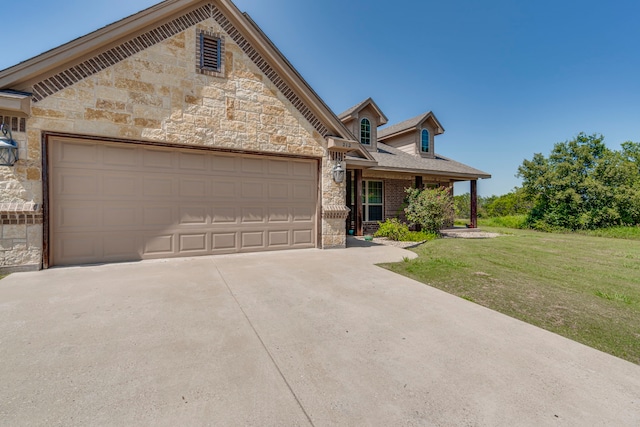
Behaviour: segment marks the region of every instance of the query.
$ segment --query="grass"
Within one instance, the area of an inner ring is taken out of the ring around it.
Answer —
[[[494,239],[441,239],[429,242],[414,249],[419,258],[383,266],[389,269],[476,303],[635,363],[640,365],[640,242],[627,239],[614,239],[574,233],[554,234],[524,230],[482,227],[487,231],[508,234]]]
[[[635,240],[640,240],[640,226],[630,227],[621,226],[617,227],[613,227],[595,230],[581,231],[580,234],[582,234],[599,237],[604,237]]]

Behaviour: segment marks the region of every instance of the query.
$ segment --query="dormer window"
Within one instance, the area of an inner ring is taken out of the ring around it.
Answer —
[[[363,145],[371,145],[371,125],[370,121],[366,118],[361,119],[360,141]]]
[[[423,153],[427,153],[429,152],[430,142],[430,137],[429,132],[426,128],[421,131],[421,152]]]

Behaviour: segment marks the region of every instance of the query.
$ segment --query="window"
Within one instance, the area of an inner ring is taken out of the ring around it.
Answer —
[[[421,131],[421,152],[426,153],[430,152],[429,151],[430,143],[430,137],[429,132],[426,128]]]
[[[360,140],[363,145],[370,145],[371,143],[371,126],[370,121],[366,118],[362,118],[361,123]]]
[[[222,36],[206,31],[198,31],[197,60],[198,71],[203,74],[219,77],[223,77],[224,73],[224,42]]]
[[[383,221],[383,181],[363,181],[363,187],[362,185],[363,195],[362,193],[364,221]]]

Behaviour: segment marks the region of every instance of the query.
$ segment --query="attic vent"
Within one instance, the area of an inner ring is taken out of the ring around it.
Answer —
[[[221,77],[223,74],[223,40],[221,36],[204,31],[200,31],[198,39],[198,68],[201,73]]]

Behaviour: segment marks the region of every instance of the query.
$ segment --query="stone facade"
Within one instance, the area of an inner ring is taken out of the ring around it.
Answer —
[[[41,140],[44,132],[53,132],[147,142],[167,143],[179,146],[201,146],[254,152],[295,155],[322,159],[320,182],[321,188],[321,205],[344,204],[346,187],[332,180],[332,163],[329,159],[324,138],[264,74],[214,19],[210,18],[45,98],[33,104],[25,133],[15,133],[14,137],[20,144],[20,161],[12,168],[0,168],[1,195],[0,202],[21,202],[41,205],[43,201]],[[42,224],[21,225],[2,224],[2,247],[12,247],[0,256],[0,268],[42,262]],[[198,73],[196,63],[197,30],[224,35],[224,77],[217,77]],[[322,239],[318,244],[323,247],[345,247],[344,220],[339,227],[335,219],[322,219]],[[4,235],[19,236],[8,240]]]

